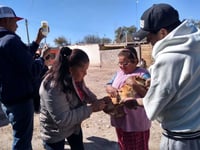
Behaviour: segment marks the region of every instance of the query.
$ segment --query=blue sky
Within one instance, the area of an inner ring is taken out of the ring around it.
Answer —
[[[140,17],[144,11],[155,3],[167,3],[172,5],[179,11],[180,19],[191,19],[200,20],[200,15],[199,11],[200,7],[200,0],[167,0],[163,1],[157,0],[1,0],[0,5],[6,5],[13,8],[17,15],[18,16],[28,19],[28,24],[29,36],[30,42],[34,40],[39,27],[42,20],[47,20],[49,24],[50,28],[50,32],[45,41],[52,46],[55,46],[53,40],[59,36],[63,36],[69,41],[73,44],[82,40],[87,35],[96,35],[101,38],[106,37],[114,40],[114,32],[118,27],[122,26],[126,26],[128,27],[132,25],[139,27],[139,21]],[[25,21],[23,20],[18,22],[18,26],[17,33],[22,39],[27,44],[27,34],[26,30]]]

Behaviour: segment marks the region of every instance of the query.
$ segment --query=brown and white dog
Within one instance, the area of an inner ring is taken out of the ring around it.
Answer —
[[[135,98],[137,93],[133,88],[133,85],[135,82],[140,85],[145,86],[145,79],[144,79],[140,77],[135,76],[131,76],[127,78],[124,84],[118,91],[118,95],[115,97],[111,97],[111,101],[109,101],[108,100],[107,105],[104,109],[104,112],[114,117],[121,117],[125,115],[125,113],[123,107],[123,99],[130,97]]]

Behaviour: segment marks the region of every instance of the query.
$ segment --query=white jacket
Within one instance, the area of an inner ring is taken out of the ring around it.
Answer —
[[[143,100],[144,105],[148,118],[152,120],[157,119],[161,124],[163,128],[175,132],[194,132],[200,130],[200,30],[195,27],[189,21],[185,21],[171,32],[163,39],[159,41],[155,44],[153,48],[152,55],[156,62],[152,65],[150,70],[151,74],[151,85],[146,95]]]

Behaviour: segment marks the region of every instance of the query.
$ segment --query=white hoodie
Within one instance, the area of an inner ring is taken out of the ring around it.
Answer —
[[[200,30],[198,29],[188,21],[184,21],[184,22],[171,32],[163,39],[159,41],[155,44],[153,48],[152,55],[156,62],[152,65],[150,70],[151,74],[151,85],[146,95],[143,100],[144,105],[148,118],[152,120],[158,120],[161,124],[163,128],[175,132],[194,132],[200,130]]]

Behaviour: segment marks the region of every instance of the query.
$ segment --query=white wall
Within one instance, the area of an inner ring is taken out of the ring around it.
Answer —
[[[114,49],[112,50],[104,50],[100,51],[101,67],[110,67],[117,66],[118,62],[118,53],[123,49]],[[137,52],[138,58],[140,58],[140,54],[139,47],[135,47],[135,48]]]
[[[111,66],[110,67],[113,65],[116,65],[118,61],[118,57],[117,56],[121,49],[105,50],[100,51],[99,49],[99,45],[97,44],[87,44],[83,45],[72,45],[68,46],[72,49],[77,48],[79,48],[86,52],[90,60],[90,66],[95,66],[100,67],[104,66],[105,67]],[[139,60],[140,58],[140,52],[139,47],[135,47],[135,48],[137,52]]]
[[[90,60],[90,66],[100,66],[101,64],[100,58],[100,54],[99,45],[97,44],[87,44],[89,45],[85,44],[87,45],[74,45],[68,46],[72,49],[77,48],[81,49],[86,52]]]

